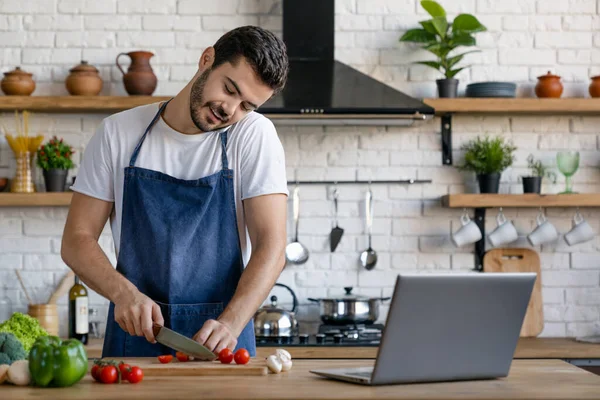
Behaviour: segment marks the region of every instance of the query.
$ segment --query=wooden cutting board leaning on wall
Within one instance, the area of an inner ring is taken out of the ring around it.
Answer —
[[[509,273],[526,272],[536,272],[537,278],[531,296],[527,311],[520,334],[521,337],[537,337],[542,331],[544,326],[543,307],[543,303],[541,289],[541,272],[540,259],[538,253],[533,250],[525,248],[499,248],[488,251],[484,256],[483,265],[484,272],[505,272]]]

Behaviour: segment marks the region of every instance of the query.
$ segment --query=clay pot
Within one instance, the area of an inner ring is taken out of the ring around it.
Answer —
[[[560,80],[560,76],[554,75],[549,71],[546,75],[538,76],[538,82],[535,87],[535,92],[538,98],[560,98],[562,94],[563,90],[563,86]]]
[[[153,52],[143,51],[134,51],[127,53],[121,53],[117,56],[116,61],[117,66],[123,75],[123,80],[125,88],[128,94],[133,95],[151,95],[157,87],[157,78],[150,65],[150,58],[154,56]],[[127,73],[125,73],[118,61],[120,56],[125,55],[131,57],[131,63],[129,66]]]
[[[68,92],[72,95],[93,96],[98,95],[101,91],[103,86],[103,82],[99,74],[97,69],[86,61],[82,60],[80,64],[70,69],[70,73],[65,82],[66,87]]]
[[[3,73],[5,75],[0,84],[1,89],[5,95],[14,95],[29,96],[34,92],[36,85],[32,78],[33,74],[23,71],[20,67],[16,67],[14,70]]]
[[[600,97],[600,75],[591,78],[592,81],[589,86],[589,92],[590,96],[594,98],[596,97]]]

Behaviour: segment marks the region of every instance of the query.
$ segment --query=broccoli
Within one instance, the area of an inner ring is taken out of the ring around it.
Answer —
[[[13,361],[21,360],[25,359],[27,355],[21,342],[17,339],[15,335],[11,333],[2,332],[0,335],[0,365],[5,364],[11,365]]]

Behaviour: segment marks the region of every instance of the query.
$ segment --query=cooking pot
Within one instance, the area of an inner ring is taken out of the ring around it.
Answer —
[[[287,286],[276,282],[275,286],[280,286],[285,288],[292,294],[293,302],[292,310],[290,311],[277,307],[277,296],[270,296],[271,304],[262,307],[254,314],[254,322],[255,336],[259,338],[274,337],[293,337],[298,335],[298,323],[295,316],[295,311],[298,303],[297,298],[293,290]]]
[[[308,298],[309,301],[316,302],[320,304],[320,316],[323,323],[328,324],[340,325],[353,324],[372,324],[376,322],[379,317],[379,306],[382,301],[390,300],[390,297],[380,298],[372,298],[351,294],[353,287],[345,287],[346,294],[339,298],[319,298],[321,299]]]

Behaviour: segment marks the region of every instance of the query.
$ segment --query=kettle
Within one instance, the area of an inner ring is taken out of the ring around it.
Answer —
[[[277,307],[277,296],[270,296],[271,304],[262,307],[254,314],[254,322],[255,336],[259,338],[287,337],[293,337],[298,335],[298,323],[294,314],[298,303],[297,298],[292,289],[285,285],[276,282],[275,286],[280,286],[285,288],[292,294],[293,302],[292,310],[290,311]]]

